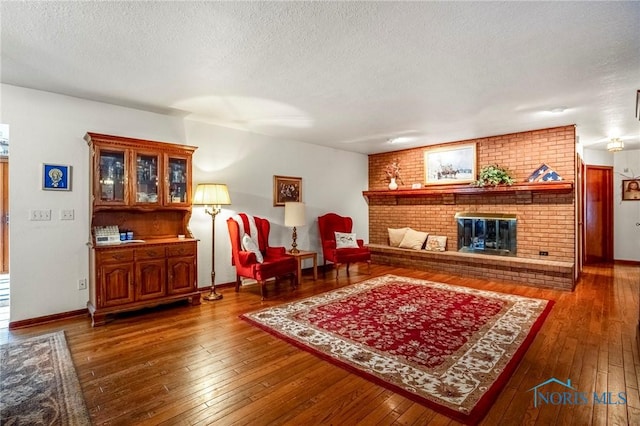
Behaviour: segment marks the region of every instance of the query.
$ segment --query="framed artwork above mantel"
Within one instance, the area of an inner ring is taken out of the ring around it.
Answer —
[[[450,146],[443,146],[427,149],[424,152],[425,185],[458,184],[470,183],[476,180],[477,170],[477,164],[476,143],[470,143],[468,144],[453,144]]]

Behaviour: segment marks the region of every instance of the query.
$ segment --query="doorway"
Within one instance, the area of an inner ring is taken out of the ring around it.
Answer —
[[[585,263],[613,262],[613,167],[586,165],[585,194],[585,233],[584,237],[585,245]]]

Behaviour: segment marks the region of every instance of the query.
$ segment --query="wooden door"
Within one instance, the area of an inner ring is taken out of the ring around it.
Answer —
[[[0,273],[9,273],[9,164],[7,156],[0,158],[0,244]]]
[[[613,262],[613,167],[586,165],[585,190],[586,194],[585,201],[585,263]]]

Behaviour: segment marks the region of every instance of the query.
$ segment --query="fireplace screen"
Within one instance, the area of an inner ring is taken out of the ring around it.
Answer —
[[[515,215],[511,214],[479,213],[456,213],[455,217],[457,221],[458,229],[458,251],[463,252],[515,256],[517,244],[516,233],[517,221]]]

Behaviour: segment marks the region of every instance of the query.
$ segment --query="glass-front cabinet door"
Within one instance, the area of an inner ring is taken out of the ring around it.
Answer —
[[[160,158],[159,154],[136,152],[134,164],[135,164],[134,197],[134,204],[157,204],[160,202],[159,197],[160,190],[159,185],[160,180],[158,176],[159,171],[161,171]]]
[[[94,190],[95,203],[102,205],[126,205],[128,202],[127,179],[127,159],[126,150],[116,150],[98,149],[96,153],[98,157],[97,166],[97,175],[98,179],[95,182],[96,187]]]
[[[165,205],[190,205],[190,165],[188,157],[172,156],[167,156],[166,159],[167,187]]]

